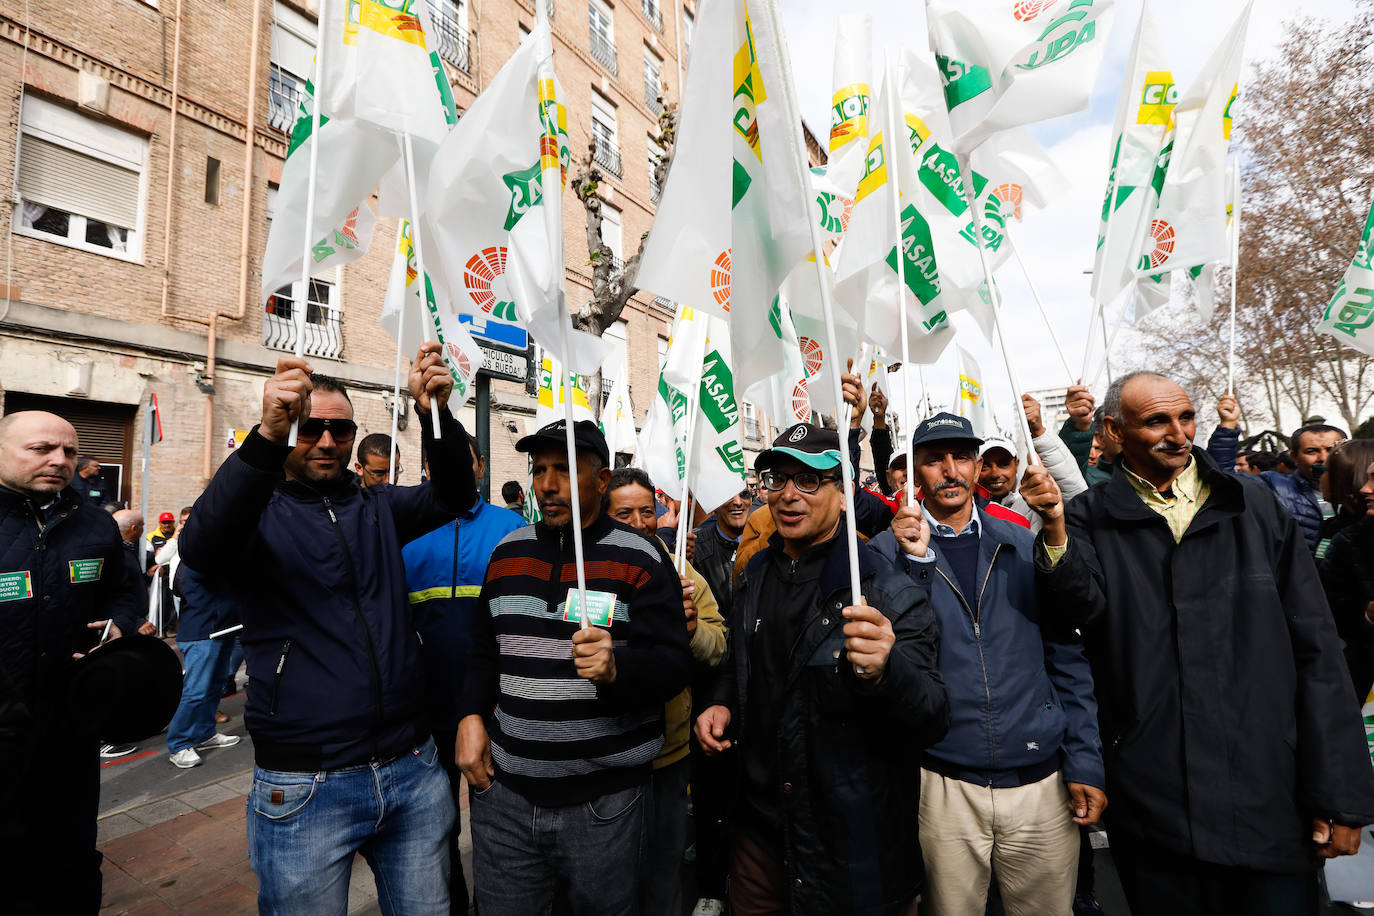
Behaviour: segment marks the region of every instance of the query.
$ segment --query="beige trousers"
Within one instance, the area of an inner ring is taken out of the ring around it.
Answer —
[[[1068,791],[1058,772],[1036,783],[1013,788],[985,788],[922,769],[919,814],[920,842],[928,878],[921,908],[923,916],[983,916],[990,876],[995,867],[1007,916],[1071,916],[1079,852],[1079,829],[1070,816]]]

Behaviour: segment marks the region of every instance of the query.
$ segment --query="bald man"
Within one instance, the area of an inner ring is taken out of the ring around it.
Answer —
[[[100,854],[96,850],[96,817],[99,795],[98,738],[75,733],[65,701],[73,660],[95,644],[108,617],[115,620],[109,635],[116,638],[122,626],[133,627],[146,598],[141,584],[125,564],[119,531],[112,517],[70,487],[78,456],[77,433],[70,423],[51,413],[27,410],[0,418],[0,755],[4,774],[0,781],[0,887],[4,887],[6,913],[96,913],[101,900]]]

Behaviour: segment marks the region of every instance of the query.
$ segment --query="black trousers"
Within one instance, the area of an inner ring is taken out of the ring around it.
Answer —
[[[39,729],[23,747],[5,746],[13,751],[0,760],[0,887],[5,888],[1,909],[10,914],[95,914],[99,910],[102,890],[101,855],[96,848],[96,824],[99,800],[99,741],[94,738],[78,738],[53,724]]]
[[[1111,852],[1133,916],[1213,916],[1220,913],[1234,913],[1249,916],[1315,916],[1319,911],[1319,893],[1316,871],[1299,874],[1274,873],[1202,862],[1125,836],[1119,831],[1110,832]]]
[[[460,846],[461,818],[459,804],[463,776],[457,764],[455,755],[456,743],[456,729],[452,731],[435,730],[433,734],[441,764],[448,776],[455,810],[454,826],[449,839],[449,850],[451,871],[450,886],[450,916],[465,916],[469,911],[469,893],[463,868]]]

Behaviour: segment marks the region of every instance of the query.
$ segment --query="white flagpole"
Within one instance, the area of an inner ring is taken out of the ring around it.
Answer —
[[[886,126],[882,143],[883,155],[892,198],[892,217],[894,245],[899,280],[897,291],[902,359],[904,368],[910,366],[910,351],[906,286],[906,260],[902,251],[900,185],[896,156],[892,154],[898,141],[896,109],[897,88],[888,53],[884,50],[884,73],[888,94],[885,116]],[[913,417],[910,391],[905,372],[902,388],[902,413],[908,417]],[[907,506],[915,503],[914,475],[909,470],[905,489]],[[908,469],[915,467],[909,438],[906,450]]]
[[[1236,327],[1236,314],[1241,225],[1241,186],[1239,162],[1236,162],[1233,173],[1233,201],[1231,255],[1231,275],[1232,279],[1230,300],[1228,374],[1227,394],[1234,394],[1235,347]]]
[[[690,473],[695,449],[695,434],[699,410],[699,385],[695,385],[686,393],[688,402],[687,423],[683,468],[680,484],[681,498],[679,502],[677,525],[677,538],[674,545],[674,560],[675,566],[680,575],[684,573],[686,560],[686,532],[689,526]],[[707,335],[703,334],[701,351],[696,354],[698,363],[704,360]],[[695,311],[693,321],[700,320],[706,323],[705,327],[709,330],[709,320],[705,314],[698,316]],[[679,303],[679,310],[683,307]]]
[[[1114,165],[1109,175],[1107,198],[1107,222],[1103,237],[1102,256],[1104,259],[1110,251],[1117,190],[1115,167]],[[1094,296],[1093,306],[1090,312],[1090,320],[1085,341],[1085,350],[1082,369],[1079,374],[1080,379],[1086,376],[1091,355],[1093,326],[1099,321],[1105,322],[1102,304],[1098,301],[1098,297]],[[1100,282],[1101,278],[1093,277]]]
[[[1031,291],[1034,300],[1048,330],[1071,384],[1078,378],[1073,373],[1060,340],[1029,270],[1022,257],[1018,247],[1015,243],[1008,224],[1005,230],[1005,239],[1013,254],[1022,272]]]
[[[311,146],[308,169],[306,210],[302,246],[302,291],[300,300],[294,303],[293,322],[295,329],[294,356],[298,359],[303,358],[306,315],[309,301],[313,242],[313,223],[315,211],[322,95],[321,86],[325,48],[324,36],[328,33],[329,0],[319,0],[317,15],[319,41],[316,46],[311,117]],[[294,420],[288,434],[288,445],[294,447],[297,443],[299,420]]]
[[[840,431],[840,455],[851,590],[851,600],[856,606],[864,603],[860,583],[857,530],[854,509],[854,474],[847,441],[848,426],[839,422],[840,412],[844,404],[833,303],[829,286],[826,281],[824,245],[817,223],[808,212],[799,215],[805,219],[810,233],[829,351],[836,356],[831,380]],[[762,7],[770,21],[778,46],[779,65],[783,78],[783,86],[779,87],[791,134],[788,140],[794,163],[794,179],[801,189],[809,207],[810,201],[807,160],[801,130],[802,120],[795,92],[788,51],[776,0],[763,0]]]
[[[987,254],[982,233],[983,221],[977,209],[971,181],[968,176],[973,175],[967,155],[960,157],[959,164],[961,171],[965,196],[973,222],[975,239],[993,311],[994,327],[1014,396],[1019,397],[1023,392],[1019,382],[1005,337],[1000,297]],[[1017,411],[1021,430],[1027,444],[1033,441],[1024,411]],[[1038,457],[1032,448],[1027,457],[1028,463],[1033,464],[1039,463]]]
[[[402,298],[401,309],[398,318],[396,350],[394,368],[393,401],[390,434],[391,440],[389,474],[389,482],[394,485],[397,477],[396,470],[398,445],[397,441],[399,429],[398,419],[400,410],[400,389],[406,309],[410,293],[405,289]],[[399,221],[397,248],[400,249],[400,241],[404,234],[404,221]]]
[[[417,185],[414,162],[412,137],[407,131],[402,136],[411,218],[411,241],[416,255],[418,292],[420,297],[422,334],[425,340],[437,340],[438,318],[429,302],[427,277],[420,236]],[[432,435],[435,440],[441,439],[441,432],[438,408],[432,404],[430,412]]]

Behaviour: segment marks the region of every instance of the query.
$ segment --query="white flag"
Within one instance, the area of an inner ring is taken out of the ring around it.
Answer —
[[[546,356],[541,359],[535,424],[537,428],[565,419],[565,398],[571,393],[574,421],[586,420],[595,421],[587,397],[587,380],[585,376],[575,374],[573,385],[569,388],[567,368],[553,358]]]
[[[635,453],[637,442],[634,413],[625,376],[623,372],[613,382],[609,398],[601,413],[600,426],[611,452]]]
[[[1355,348],[1368,355],[1374,356],[1374,207],[1371,207],[1360,241],[1351,263],[1319,323],[1319,328],[1341,343]]]
[[[747,399],[757,405],[775,426],[785,428],[797,422],[809,422],[812,410],[808,390],[808,364],[804,361],[792,312],[780,294],[774,301],[775,330],[785,357],[784,369],[750,387],[746,394]]]
[[[958,394],[955,411],[958,415],[969,419],[975,435],[981,438],[996,434],[997,428],[993,421],[985,387],[985,376],[972,355],[961,346],[956,346],[959,373]]]
[[[956,138],[956,151],[964,155],[998,131],[1078,111],[1087,107],[1110,29],[1113,0],[1023,0],[1013,3],[1002,0],[927,0],[927,20],[931,46],[944,79],[946,97]]]
[[[1193,84],[1173,108],[1173,125],[1158,159],[1166,169],[1158,204],[1140,249],[1139,273],[1148,274],[1229,260],[1226,220],[1228,191],[1226,164],[1231,132],[1231,110],[1236,98],[1251,5],[1247,4]]]
[[[838,17],[835,42],[828,160],[824,176],[841,197],[852,199],[856,193],[858,182],[863,173],[867,156],[871,105],[872,33],[870,17],[866,14],[845,14]]]

